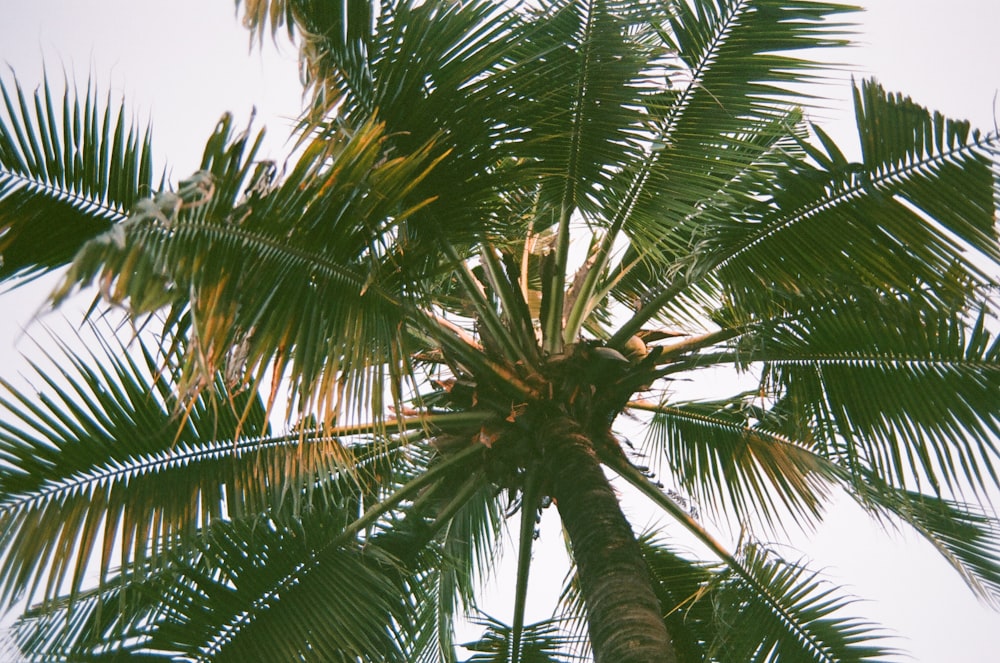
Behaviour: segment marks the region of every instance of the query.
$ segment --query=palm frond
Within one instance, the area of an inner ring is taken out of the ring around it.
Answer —
[[[679,663],[793,662],[880,661],[892,651],[874,643],[886,637],[870,624],[842,613],[856,601],[839,595],[832,585],[800,564],[787,563],[758,545],[747,545],[723,565],[698,561],[677,552],[668,544],[648,535],[639,538]],[[563,603],[570,610],[580,600],[571,583],[565,592]]]
[[[22,648],[39,660],[78,660],[102,651],[112,653],[153,651],[184,655],[200,660],[243,660],[253,651],[266,651],[278,658],[313,650],[319,660],[346,660],[364,652],[380,660],[415,660],[428,643],[420,637],[428,621],[438,617],[426,603],[425,582],[452,567],[435,551],[437,532],[469,502],[466,494],[454,508],[437,510],[425,495],[413,496],[430,484],[431,495],[448,492],[429,481],[441,476],[453,484],[468,474],[465,468],[449,474],[469,453],[418,477],[434,454],[411,448],[406,460],[386,457],[384,445],[378,444],[376,462],[354,468],[359,474],[341,472],[315,483],[325,484],[326,498],[309,502],[299,509],[269,507],[234,520],[215,519],[188,541],[170,540],[158,552],[159,562],[139,561],[78,596],[59,596],[26,613],[17,627]],[[353,602],[369,600],[368,590],[380,599],[360,609]],[[322,487],[301,486],[285,489],[308,494]],[[317,602],[329,601],[331,595],[340,597],[323,610],[316,611]],[[358,594],[354,581],[375,583]]]
[[[96,568],[103,583],[116,557],[123,568],[143,564],[146,558],[160,559],[162,546],[179,540],[190,542],[198,529],[220,518],[242,518],[265,512],[282,521],[310,509],[360,501],[396,476],[391,468],[400,445],[417,439],[432,424],[410,421],[411,431],[390,441],[381,437],[406,423],[368,427],[301,429],[285,434],[273,434],[265,420],[263,400],[252,392],[230,393],[220,375],[214,389],[189,402],[182,400],[170,375],[162,371],[162,359],[140,344],[137,358],[110,340],[103,356],[79,357],[68,350],[54,361],[64,367],[59,383],[42,373],[48,392],[39,396],[11,390],[1,403],[7,414],[0,424],[0,493],[0,550],[4,603],[38,592],[46,600],[68,590],[71,598],[82,589],[87,573]]]
[[[708,645],[712,640],[714,630],[712,604],[707,595],[713,580],[719,569],[715,566],[691,560],[677,553],[667,544],[648,534],[640,538],[640,544],[657,594],[680,663],[707,663],[713,659],[709,656]]]
[[[305,1],[275,0],[236,0],[237,9],[243,8],[243,24],[251,32],[251,38],[263,43],[267,31],[275,41],[283,27],[289,40],[299,44],[300,69],[306,90],[312,90],[314,108],[323,111],[338,107],[350,92],[360,96],[371,87],[369,55],[376,37],[374,33],[376,16],[387,9],[388,3],[376,3],[369,0],[355,0],[334,4],[312,0]]]
[[[484,483],[482,475],[476,474],[467,479],[461,488],[453,496],[451,488],[443,484],[435,490],[434,500],[450,502],[455,507],[430,511],[433,519],[429,526],[430,531],[438,531],[438,563],[429,567],[412,588],[418,610],[413,626],[414,636],[407,648],[414,663],[455,663],[457,659],[454,627],[457,616],[469,614],[478,610],[475,597],[477,589],[483,585],[500,552],[499,537],[503,521],[494,487]]]
[[[711,655],[727,661],[824,661],[828,662],[876,660],[887,652],[873,644],[881,637],[873,627],[861,621],[834,615],[851,602],[834,596],[834,589],[822,587],[816,576],[802,567],[762,553],[756,546],[747,545],[737,555],[729,552],[671,497],[638,470],[621,459],[606,454],[602,460],[691,533],[725,564],[721,572],[726,579],[724,589],[729,595],[719,604],[730,613],[722,617],[724,624],[733,624],[746,615],[745,627],[728,634],[723,627],[713,634],[719,638],[710,650]]]
[[[17,276],[37,276],[66,264],[84,243],[108,229],[113,223],[121,222],[139,199],[153,193],[150,132],[129,121],[124,104],[115,109],[109,100],[101,103],[96,85],[90,80],[82,96],[67,82],[61,100],[46,75],[39,89],[29,96],[16,78],[0,78],[0,96],[4,101],[0,120],[0,281]]]
[[[984,326],[988,312],[984,310],[970,327],[960,314],[928,315],[910,306],[910,301],[878,300],[866,303],[860,301],[842,303],[789,319],[758,340],[764,349],[759,356],[766,364],[765,380],[793,411],[792,419],[813,429],[817,451],[851,472],[867,466],[890,485],[905,487],[926,482],[936,492],[943,486],[960,491],[968,480],[977,490],[996,482],[997,435],[1000,430],[1000,414],[995,396],[1000,386],[1000,344]]]
[[[958,573],[976,595],[992,607],[1000,606],[1000,528],[994,513],[976,505],[891,487],[872,475],[867,484],[859,484],[852,494],[861,506],[888,524],[902,522],[910,526],[930,543]]]
[[[786,114],[745,127],[741,136],[730,139],[724,150],[725,162],[702,165],[715,170],[703,177],[693,177],[691,184],[680,185],[672,150],[668,153],[663,142],[654,143],[645,161],[624,173],[634,178],[625,189],[612,200],[613,209],[609,210],[613,230],[624,229],[631,241],[591,297],[593,305],[609,296],[633,309],[642,305],[644,310],[623,326],[615,338],[633,334],[649,319],[702,321],[705,310],[715,306],[722,292],[718,281],[697,262],[698,242],[708,231],[714,209],[724,207],[756,190],[755,181],[788,161],[788,152],[795,147],[790,135],[802,114],[797,110],[787,110]],[[679,189],[666,196],[665,189]]]
[[[318,552],[306,526],[298,538],[262,527],[232,526],[218,529],[206,553],[211,557],[181,570],[183,581],[164,589],[173,621],[158,628],[156,640],[194,656],[196,660],[243,661],[256,657],[282,661],[303,656],[316,660],[356,660],[359,655],[389,661],[404,661],[397,624],[405,624],[411,607],[395,582],[391,562],[353,550],[333,547]],[[271,591],[273,586],[282,586],[278,592]],[[295,581],[284,581],[292,573]],[[237,622],[240,628],[229,630]]]
[[[660,70],[666,74],[667,87],[650,107],[650,141],[643,159],[623,171],[612,189],[618,193],[608,217],[618,217],[632,244],[611,276],[618,300],[633,308],[639,298],[643,309],[616,338],[628,338],[649,318],[679,309],[675,298],[692,285],[702,291],[684,295],[702,301],[714,297],[714,283],[702,281],[709,258],[698,243],[712,232],[716,221],[726,221],[732,205],[758,196],[755,180],[782,161],[801,114],[795,107],[808,99],[802,86],[820,76],[816,63],[798,56],[802,49],[834,47],[843,43],[850,30],[838,16],[855,8],[834,3],[727,0],[706,2],[673,4],[670,20],[658,34],[672,56]]]
[[[700,600],[708,600],[717,612],[709,650],[719,661],[786,662],[821,662],[874,661],[882,659],[891,652],[876,644],[881,635],[870,623],[840,614],[854,601],[839,596],[834,587],[801,565],[782,561],[756,546],[746,546],[741,562],[754,580],[752,584],[728,569],[710,583],[710,596]],[[768,594],[762,596],[760,587]]]
[[[307,660],[349,661],[366,654],[388,662],[407,660],[399,648],[403,639],[399,630],[412,608],[397,583],[397,573],[391,560],[350,548],[322,546],[333,532],[324,516],[303,517],[292,530],[270,526],[266,521],[216,523],[201,541],[201,554],[189,561],[178,560],[160,583],[146,583],[145,592],[159,592],[165,608],[148,630],[144,643],[124,642],[126,650],[137,648],[183,655],[199,661],[246,660],[256,658],[283,660],[305,656]]]
[[[113,660],[122,656],[122,643],[128,640],[144,644],[148,639],[148,627],[155,619],[157,608],[142,591],[134,591],[140,580],[150,584],[152,577],[163,583],[164,565],[154,568],[147,564],[142,567],[134,567],[135,573],[121,574],[109,585],[79,593],[72,601],[67,598],[54,599],[44,605],[26,609],[11,628],[11,634],[22,660],[28,661],[68,663],[83,660]],[[162,653],[146,651],[146,655],[153,660],[162,659]],[[144,653],[130,652],[140,661]]]
[[[560,633],[558,620],[548,620],[525,626],[520,636],[520,653],[514,653],[513,628],[487,615],[483,615],[475,622],[485,627],[485,632],[479,641],[463,644],[466,648],[476,653],[464,663],[568,663],[579,659],[567,653],[568,643],[566,637]]]
[[[398,225],[427,201],[409,198],[416,185],[436,163],[429,146],[416,154],[393,158],[385,153],[385,126],[374,121],[333,141],[314,141],[285,180],[261,194],[252,193],[242,201],[236,199],[251,174],[257,141],[251,147],[246,133],[231,138],[228,115],[208,142],[203,169],[186,181],[176,195],[158,197],[132,217],[115,233],[100,236],[81,250],[56,297],[97,280],[109,300],[127,303],[135,315],[169,305],[175,310],[169,319],[189,322],[191,339],[184,365],[186,386],[197,391],[239,346],[246,379],[261,379],[269,367],[276,373],[271,380],[288,377],[294,386],[288,400],[298,412],[317,405],[329,420],[373,394],[386,393],[387,373],[402,371],[400,327],[405,311],[401,297],[422,274],[419,256],[410,261]]]
[[[837,20],[840,14],[856,9],[835,3],[729,0],[696,3],[676,2],[668,27],[659,33],[676,62],[666,73],[671,89],[657,115],[655,142],[643,172],[642,191],[635,196],[633,225],[643,253],[656,251],[668,265],[688,252],[693,233],[710,220],[713,206],[704,204],[724,191],[737,198],[752,193],[735,184],[783,137],[788,136],[799,119],[794,107],[808,98],[801,91],[819,75],[815,62],[795,56],[804,49],[828,48],[844,44],[849,28]],[[695,175],[680,178],[679,173]]]
[[[397,154],[412,154],[432,140],[449,155],[419,185],[417,194],[439,199],[433,213],[422,213],[402,225],[411,242],[433,252],[438,237],[447,236],[454,245],[479,242],[488,229],[501,236],[513,234],[512,217],[501,203],[498,194],[516,186],[511,174],[517,170],[513,149],[524,129],[510,118],[516,111],[517,86],[504,77],[529,26],[517,9],[486,0],[458,3],[402,1],[381,3],[371,20],[358,21],[357,44],[365,43],[355,55],[355,45],[344,46],[345,26],[331,27],[341,19],[324,3],[302,3],[296,25],[307,33],[315,26],[325,26],[308,36],[303,66],[316,77],[317,104],[302,126],[320,137],[334,134],[340,121],[359,126],[376,116],[386,124],[386,131]],[[347,3],[348,24],[366,10]],[[348,41],[353,27],[346,27]]]
[[[198,645],[205,656],[216,656],[233,649],[241,653],[233,660],[238,660],[254,647],[260,632],[266,638],[272,638],[281,630],[271,630],[275,601],[309,582],[314,573],[329,578],[328,558],[352,553],[351,545],[361,532],[370,532],[384,519],[394,520],[403,502],[411,499],[425,488],[439,481],[468,471],[468,460],[480,452],[473,446],[421,469],[413,467],[413,477],[383,497],[377,496],[358,518],[309,544],[308,555],[291,561],[276,575],[270,575],[247,590],[241,605],[218,616],[207,633],[211,640]],[[399,582],[413,588],[419,583],[421,572],[407,566],[429,541],[410,549],[408,559],[400,560],[375,537],[368,537],[370,553],[384,580],[395,582],[388,605],[406,612],[406,616],[389,619],[390,615],[361,624],[363,634],[371,633],[386,639],[371,651],[394,660],[390,653],[400,650],[407,637],[395,630],[416,622],[416,616],[409,613],[418,611],[412,605],[413,590],[401,592]],[[313,647],[327,648],[323,658],[339,655],[337,633],[328,633],[332,645],[314,644],[310,637],[311,631],[300,631],[281,644],[298,652]],[[377,607],[345,617],[350,620],[362,615],[378,615],[381,608]],[[298,598],[287,609],[297,616],[304,616]],[[280,533],[279,539],[289,535],[296,536],[302,522],[301,518],[294,529]],[[398,540],[399,532],[388,532],[389,541]],[[191,606],[197,610],[205,610],[204,604],[196,601]],[[339,576],[331,581],[345,586],[344,578]],[[317,516],[321,523],[327,522],[322,511]],[[362,648],[354,650],[359,656],[366,650]],[[330,626],[325,623],[320,628],[325,632]],[[416,578],[407,579],[405,574],[415,574]],[[250,602],[254,609],[247,609],[246,602]],[[432,528],[426,535],[436,534]],[[340,592],[351,590],[341,587]]]
[[[263,41],[265,33],[270,32],[272,38],[277,36],[278,32],[285,27],[289,38],[295,38],[295,16],[293,3],[282,0],[271,0],[243,2],[237,0],[236,4],[237,10],[243,5],[242,24],[250,31],[253,38]]]
[[[3,600],[7,602],[39,589],[45,598],[54,596],[66,582],[73,592],[78,591],[95,549],[100,549],[99,564],[102,575],[108,571],[118,538],[124,542],[123,561],[155,554],[155,542],[188,533],[199,519],[218,515],[225,478],[195,471],[189,461],[200,452],[207,459],[225,453],[225,443],[234,444],[241,427],[249,437],[258,438],[267,433],[262,406],[245,393],[229,402],[193,402],[185,422],[177,418],[179,411],[167,380],[157,375],[156,359],[147,352],[137,361],[112,342],[105,357],[76,358],[69,350],[63,352],[61,383],[41,368],[35,367],[50,393],[39,395],[20,393],[5,384],[10,395],[1,401],[7,415],[0,425],[3,466],[0,540],[3,551]],[[206,433],[219,433],[223,444],[206,444]]]
[[[728,514],[741,522],[757,518],[772,527],[789,514],[795,521],[804,524],[817,521],[839,471],[827,460],[816,454],[806,445],[768,429],[763,414],[746,395],[720,401],[677,403],[649,408],[655,412],[648,429],[647,439],[656,467],[662,468],[664,475],[675,479],[682,490],[693,496],[696,502],[717,514]]]
[[[714,224],[717,230],[703,248],[714,256],[729,297],[744,316],[767,316],[774,312],[842,296],[847,292],[901,293],[911,298],[911,304],[960,308],[976,298],[979,287],[996,279],[990,275],[1000,263],[994,214],[997,191],[995,168],[998,137],[972,133],[967,123],[943,118],[868,81],[856,89],[859,130],[864,146],[864,162],[849,165],[827,138],[824,150],[809,150],[820,162],[818,166],[804,162],[788,170],[769,189],[768,199],[733,211],[731,221]]]

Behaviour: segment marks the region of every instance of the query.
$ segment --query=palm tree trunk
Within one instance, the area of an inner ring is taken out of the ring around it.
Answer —
[[[676,663],[677,658],[663,620],[661,608],[651,586],[650,576],[631,528],[621,510],[616,496],[598,461],[592,442],[570,417],[557,417],[547,422],[542,431],[545,453],[545,472],[549,482],[549,488],[571,542],[589,626],[590,637],[596,663]]]

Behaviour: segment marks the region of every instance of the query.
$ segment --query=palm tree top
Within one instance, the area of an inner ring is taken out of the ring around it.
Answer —
[[[475,590],[507,517],[521,513],[511,625],[491,620],[472,660],[562,660],[580,638],[557,622],[528,626],[523,617],[536,514],[552,502],[558,510],[578,569],[561,608],[587,625],[595,660],[878,660],[888,654],[871,625],[842,616],[847,600],[755,538],[819,522],[830,499],[845,494],[879,518],[911,526],[935,545],[981,598],[1000,598],[1000,544],[992,513],[955,497],[995,490],[1000,352],[993,307],[1000,261],[995,218],[997,137],[933,112],[869,79],[854,86],[860,157],[848,157],[821,127],[808,123],[803,86],[824,77],[809,51],[847,44],[849,6],[801,0],[477,2],[272,2],[237,3],[255,39],[285,31],[299,47],[308,100],[286,165],[258,158],[262,134],[224,114],[211,133],[198,171],[174,183],[153,176],[149,135],[94,92],[58,94],[48,81],[32,95],[9,76],[0,86],[0,278],[13,282],[62,269],[53,302],[92,286],[95,313],[119,307],[142,332],[136,355],[112,339],[90,355],[66,349],[61,379],[41,373],[51,395],[39,400],[11,388],[0,425],[0,549],[3,598],[42,601],[19,621],[18,643],[38,657],[149,651],[202,660],[320,656],[321,660],[456,660],[452,622],[475,605]],[[700,540],[712,562],[680,556],[662,534],[636,538],[601,467],[636,487],[673,525]],[[701,524],[700,514],[721,515],[755,533],[729,551]],[[688,398],[682,385],[712,369],[734,376],[718,396]],[[281,401],[288,421],[270,416]]]

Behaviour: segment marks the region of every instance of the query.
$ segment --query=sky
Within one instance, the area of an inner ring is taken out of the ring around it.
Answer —
[[[123,95],[139,120],[152,119],[156,159],[168,161],[174,182],[197,168],[203,143],[222,111],[233,110],[238,122],[246,123],[254,107],[258,123],[269,127],[265,151],[278,158],[301,103],[294,48],[279,39],[280,51],[272,44],[250,51],[248,33],[240,27],[230,0],[33,0],[0,0],[0,62],[10,65],[29,89],[40,79],[43,60],[52,76],[62,71],[82,85],[90,76],[115,99]],[[851,151],[850,77],[876,76],[888,89],[905,92],[918,102],[953,117],[967,118],[984,130],[994,129],[1000,88],[1000,1],[988,0],[866,0],[866,13],[856,16],[858,47],[836,53],[844,66],[822,92],[832,100],[826,108],[813,110],[812,117]],[[958,577],[928,545],[906,533],[886,533],[847,506],[837,506],[816,532],[794,535],[785,551],[792,560],[804,555],[829,578],[862,599],[852,612],[877,622],[901,638],[893,644],[907,650],[918,663],[983,663],[995,659],[1000,639],[1000,615],[977,602]],[[17,355],[31,346],[21,329],[32,321],[41,301],[37,290],[0,295],[0,371],[8,378],[23,365]],[[540,595],[557,591],[562,572],[533,574],[533,590]],[[543,531],[543,540],[556,538],[550,526]]]

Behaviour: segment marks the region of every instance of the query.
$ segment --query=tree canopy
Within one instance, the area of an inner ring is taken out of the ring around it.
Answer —
[[[31,660],[491,661],[877,661],[893,653],[877,626],[853,616],[852,598],[767,542],[788,526],[813,527],[831,501],[845,495],[885,523],[910,527],[931,543],[985,602],[1000,600],[1000,526],[980,497],[998,486],[1000,355],[995,309],[1000,261],[997,221],[997,135],[940,115],[867,79],[853,90],[861,157],[854,162],[809,115],[809,84],[824,79],[814,51],[847,44],[850,6],[812,0],[568,0],[525,2],[259,0],[236,3],[254,40],[289,39],[299,46],[306,102],[287,163],[258,158],[262,133],[224,114],[206,141],[200,170],[175,182],[153,172],[152,133],[92,86],[25,90],[12,75],[0,80],[0,279],[16,287],[46,272],[61,274],[52,305],[87,287],[94,294],[88,350],[52,338],[52,367],[37,365],[41,394],[5,385],[0,405],[0,601],[28,605],[13,629],[17,646]],[[551,621],[524,623],[537,517],[546,508],[557,509],[575,567]],[[512,521],[517,558],[512,615],[485,615],[476,599]],[[663,517],[659,528],[637,532],[621,512],[619,484],[627,484]],[[735,376],[709,397],[687,398],[682,385],[721,369]],[[703,525],[704,514],[739,524],[745,537],[730,551]],[[472,618],[482,631],[477,642],[456,643],[455,623]],[[675,544],[680,530],[703,543],[704,559]],[[130,325],[122,332],[100,322],[117,310]]]

